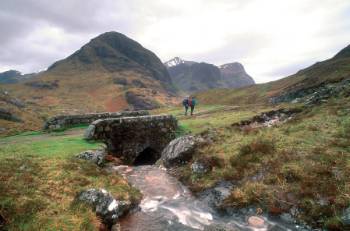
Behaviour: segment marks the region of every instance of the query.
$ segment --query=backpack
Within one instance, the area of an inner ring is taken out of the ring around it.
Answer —
[[[189,104],[189,100],[188,99],[184,99],[182,103],[184,107],[185,106],[188,106]]]

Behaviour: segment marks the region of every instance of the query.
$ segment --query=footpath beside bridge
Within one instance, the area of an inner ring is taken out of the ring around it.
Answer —
[[[175,138],[175,132],[177,128],[177,121],[172,115],[156,115],[152,116],[127,117],[108,119],[101,119],[93,122],[86,131],[85,135],[85,139],[90,140],[98,140],[102,141],[107,145],[107,149],[109,153],[121,159],[126,164],[138,165],[139,164],[153,164],[160,158],[162,150],[164,149],[169,142]]]

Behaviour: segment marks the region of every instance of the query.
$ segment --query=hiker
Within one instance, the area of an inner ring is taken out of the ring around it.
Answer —
[[[182,103],[185,108],[185,116],[187,116],[187,114],[189,106],[189,99],[187,96],[183,101]]]
[[[193,113],[195,106],[197,103],[197,101],[195,97],[191,97],[188,99],[188,103],[191,109],[191,115],[192,117]]]

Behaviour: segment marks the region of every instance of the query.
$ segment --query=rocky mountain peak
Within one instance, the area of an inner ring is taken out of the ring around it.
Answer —
[[[173,57],[175,58],[171,59],[164,63],[164,65],[168,68],[179,65],[180,64],[185,64],[183,63],[187,62],[179,57]]]
[[[188,61],[181,59],[183,58],[177,57],[172,58],[174,59],[169,60],[163,64],[168,68],[169,68],[177,66],[181,64],[191,65],[197,62],[192,61]]]
[[[237,62],[232,62],[234,63],[230,63],[224,64],[218,67],[222,70],[220,71],[225,71],[238,72],[236,73],[241,72],[245,72],[244,66],[241,63]]]

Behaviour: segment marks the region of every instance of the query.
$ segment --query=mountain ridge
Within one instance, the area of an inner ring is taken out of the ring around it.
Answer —
[[[255,82],[252,77],[247,74],[242,64],[237,62],[229,63],[218,66],[211,64],[203,62],[186,61],[178,57],[176,57],[164,63],[168,70],[173,82],[177,88],[184,92],[189,93],[194,93],[200,91],[216,88],[237,88],[250,85],[255,84]]]

